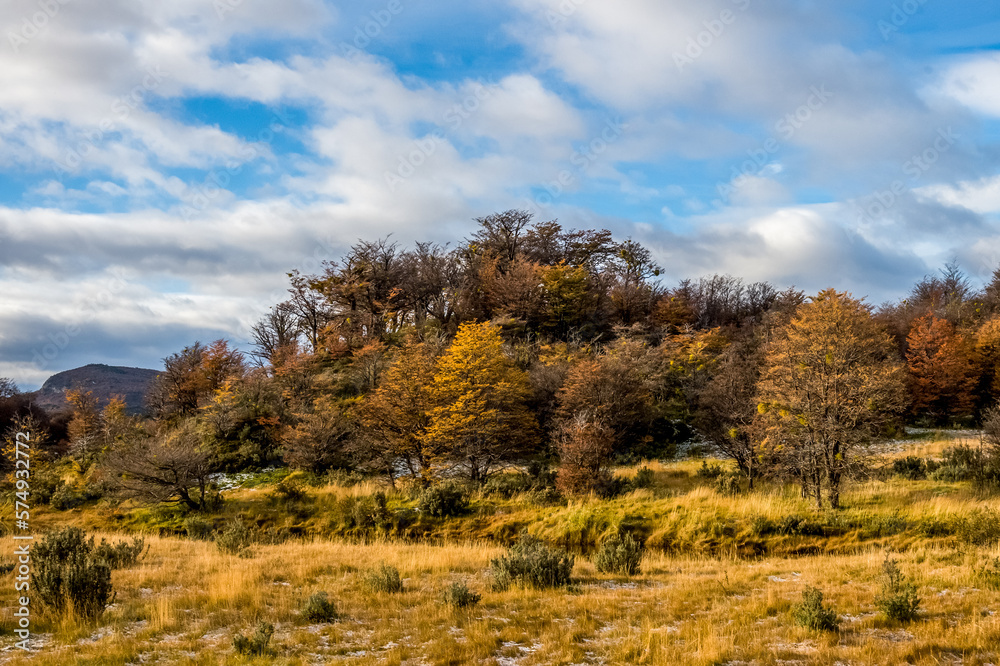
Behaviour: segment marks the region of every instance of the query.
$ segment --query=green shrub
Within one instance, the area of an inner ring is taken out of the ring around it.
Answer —
[[[784,517],[776,523],[764,519],[770,529],[763,534],[776,534],[784,536],[824,536],[823,526],[816,523],[812,522],[802,517],[793,515],[789,515]]]
[[[994,545],[1000,538],[1000,514],[996,511],[988,509],[975,509],[962,516],[954,521],[954,530],[957,537],[962,541],[971,545],[981,546]]]
[[[329,623],[335,621],[339,616],[334,603],[328,600],[328,595],[324,590],[313,594],[309,597],[303,609],[303,616],[308,620],[315,623]]]
[[[982,586],[992,590],[1000,590],[1000,558],[995,557],[973,568],[976,579]]]
[[[715,485],[715,492],[721,495],[730,496],[734,496],[742,493],[741,478],[739,474],[730,472],[720,475],[716,478]]]
[[[705,479],[715,480],[725,472],[718,463],[713,463],[710,465],[705,461],[703,459],[701,467],[697,470],[697,477]]]
[[[94,538],[87,540],[82,529],[70,527],[50,533],[39,543],[32,548],[31,555],[33,567],[30,584],[41,604],[47,609],[59,615],[70,609],[76,614],[85,618],[94,619],[102,614],[106,606],[113,599],[111,577],[111,566],[103,560],[93,558]]]
[[[253,542],[253,536],[249,528],[240,520],[233,520],[228,524],[226,528],[216,539],[216,544],[220,552],[245,558],[253,557],[253,552],[251,548]]]
[[[101,560],[107,563],[113,570],[132,567],[136,565],[140,557],[144,554],[145,542],[142,537],[134,537],[131,542],[121,541],[115,544],[111,544],[102,539],[101,543],[94,548],[93,553],[94,559]]]
[[[556,587],[565,586],[569,584],[575,558],[562,550],[549,549],[539,538],[524,532],[520,537],[518,543],[508,550],[506,555],[492,560],[490,565],[494,589],[504,590],[516,584],[537,588]]]
[[[533,481],[528,475],[517,473],[505,473],[491,476],[483,486],[482,491],[484,495],[491,496],[496,496],[508,499],[520,493],[526,492],[532,489],[533,485]]]
[[[83,495],[75,490],[70,484],[62,483],[50,497],[49,503],[54,509],[64,511],[81,505],[86,501]]]
[[[528,497],[531,503],[540,506],[546,506],[563,503],[565,499],[561,493],[555,487],[545,487],[531,492]]]
[[[834,611],[823,606],[823,594],[819,589],[807,586],[803,593],[802,602],[794,607],[793,616],[797,625],[820,631],[836,631],[839,626],[839,619]]]
[[[445,482],[425,489],[421,494],[418,500],[418,508],[421,512],[431,516],[445,518],[460,515],[468,509],[468,499],[464,489],[456,482]]]
[[[604,539],[594,557],[593,562],[598,572],[605,573],[613,573],[628,576],[638,575],[640,568],[640,563],[644,548],[630,533],[615,533]]]
[[[931,475],[931,479],[935,481],[949,483],[970,480],[973,476],[973,470],[965,466],[946,465],[942,465],[935,470]]]
[[[366,572],[363,577],[363,583],[373,592],[380,593],[397,593],[402,591],[403,587],[402,581],[398,569],[385,563],[381,563],[380,565]]]
[[[268,646],[273,635],[274,631],[274,627],[269,623],[261,621],[257,626],[254,634],[248,638],[238,633],[233,640],[233,644],[236,652],[242,655],[264,656],[269,653]]]
[[[364,496],[356,499],[351,510],[351,516],[356,527],[367,529],[382,529],[391,524],[391,513],[387,507],[387,499],[386,494],[380,491],[372,495]]]
[[[303,501],[307,496],[307,492],[301,481],[297,477],[293,478],[289,476],[282,479],[276,484],[271,495],[272,498],[282,504],[290,504]]]
[[[917,592],[916,585],[906,579],[895,560],[891,559],[888,554],[882,566],[881,583],[881,592],[875,601],[876,606],[889,618],[901,622],[909,622],[917,617],[920,601]]]
[[[893,474],[910,480],[918,480],[926,478],[927,474],[927,466],[924,460],[916,456],[908,456],[894,460],[892,470]]]
[[[655,474],[652,469],[651,469],[643,465],[637,472],[630,482],[630,486],[634,489],[643,489],[650,488],[654,485]]]
[[[211,535],[213,527],[212,523],[197,515],[192,515],[185,518],[183,522],[183,526],[188,537],[197,540],[207,540]]]
[[[443,600],[445,604],[458,608],[464,608],[474,606],[480,601],[481,597],[478,593],[469,590],[465,583],[459,582],[454,582],[446,588],[443,596]]]

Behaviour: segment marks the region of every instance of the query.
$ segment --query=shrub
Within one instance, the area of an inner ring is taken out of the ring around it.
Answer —
[[[216,538],[216,544],[220,552],[245,558],[252,557],[253,553],[250,547],[253,542],[253,535],[247,526],[241,520],[233,520],[228,525],[224,531]]]
[[[823,594],[819,589],[807,586],[803,593],[802,602],[794,607],[793,616],[797,625],[820,631],[836,631],[839,626],[839,620],[836,613],[832,610],[823,606]]]
[[[328,600],[328,595],[324,590],[313,594],[309,597],[303,609],[303,616],[308,620],[315,623],[330,623],[337,619],[339,616],[334,603]]]
[[[70,484],[62,483],[51,496],[49,502],[52,507],[57,510],[64,511],[82,505],[86,500],[82,493],[77,492]]]
[[[529,498],[530,502],[537,505],[544,506],[555,504],[564,503],[564,496],[555,487],[546,487],[530,493]]]
[[[465,512],[468,506],[467,496],[463,488],[455,482],[447,482],[426,488],[421,494],[418,500],[418,510],[429,515],[443,518],[460,515]]]
[[[635,489],[643,489],[652,487],[654,482],[655,476],[653,470],[643,465],[637,472],[635,476],[630,483],[631,487]]]
[[[894,460],[892,469],[893,474],[911,480],[918,480],[926,478],[927,474],[927,467],[924,460],[916,456],[906,456],[906,457]]]
[[[715,492],[721,495],[730,496],[739,495],[742,491],[740,474],[734,473],[724,473],[716,478],[715,487]]]
[[[183,526],[188,537],[198,540],[206,540],[210,537],[212,530],[212,523],[198,516],[193,515],[185,518],[183,522]]]
[[[906,579],[895,560],[891,559],[887,554],[882,566],[881,582],[882,586],[881,592],[875,601],[876,606],[889,618],[901,622],[909,622],[917,617],[920,600],[917,594],[916,585]]]
[[[712,463],[710,466],[704,459],[701,466],[696,473],[699,478],[715,480],[724,473],[722,467],[717,463]]]
[[[640,563],[644,548],[630,533],[614,533],[602,541],[599,549],[594,557],[593,562],[598,572],[605,573],[614,573],[627,576],[637,575],[640,570]]]
[[[351,510],[351,516],[355,526],[367,529],[382,529],[391,523],[391,514],[387,507],[387,499],[385,494],[381,491],[372,495],[361,497],[355,501]]]
[[[443,597],[444,603],[457,608],[463,608],[473,606],[479,602],[482,596],[477,593],[469,590],[465,583],[459,582],[453,582],[450,586],[446,588]]]
[[[972,478],[973,473],[970,468],[962,466],[946,465],[942,465],[935,470],[931,475],[931,479],[935,481],[948,483],[968,480]]]
[[[134,567],[145,551],[145,540],[140,537],[134,537],[131,543],[122,541],[112,545],[103,539],[99,545],[93,549],[93,559],[105,561],[113,570]]]
[[[529,476],[522,474],[517,474],[506,473],[491,476],[484,485],[482,491],[484,495],[491,496],[497,496],[508,499],[520,493],[530,491],[533,485],[532,480]]]
[[[111,568],[107,562],[93,557],[94,539],[87,540],[82,529],[69,527],[49,534],[31,550],[31,558],[34,566],[30,583],[42,605],[59,615],[70,609],[76,614],[89,619],[98,618],[112,599]]]
[[[280,503],[287,504],[300,502],[306,498],[307,494],[305,489],[298,478],[285,477],[276,484],[272,493],[272,497]]]
[[[1000,558],[995,557],[982,564],[975,567],[974,572],[976,578],[980,584],[989,589],[994,590],[1000,590]]]
[[[242,655],[264,656],[268,654],[268,646],[273,635],[274,631],[274,627],[269,623],[261,621],[257,626],[254,634],[248,638],[241,634],[237,634],[232,641],[236,652]]]
[[[490,565],[494,589],[503,590],[515,584],[538,588],[567,586],[569,582],[575,558],[564,551],[548,548],[540,539],[525,532],[521,534],[518,543],[508,550],[507,555],[492,560]]]
[[[397,593],[402,591],[403,587],[402,581],[398,569],[385,563],[381,563],[380,565],[370,570],[364,575],[363,580],[364,584],[373,592],[392,593]]]
[[[984,546],[993,544],[1000,539],[1000,514],[990,509],[975,509],[955,521],[954,527],[956,536],[962,541],[971,545]]]

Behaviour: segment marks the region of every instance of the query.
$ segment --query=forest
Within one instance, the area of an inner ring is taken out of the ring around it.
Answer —
[[[407,249],[388,239],[359,242],[316,275],[290,273],[288,295],[252,328],[253,347],[241,352],[230,340],[196,341],[166,357],[142,415],[131,414],[121,398],[102,404],[83,387],[66,391],[70,409],[49,415],[7,379],[0,387],[6,489],[15,493],[15,434],[32,432],[31,505],[50,532],[40,551],[46,622],[62,640],[73,641],[109,618],[122,632],[149,622],[139,635],[117,639],[115,663],[132,663],[152,639],[185,627],[199,646],[214,628],[227,636],[248,622],[243,605],[279,626],[260,620],[253,635],[233,635],[233,660],[255,655],[306,664],[307,652],[334,649],[281,626],[338,616],[324,589],[304,599],[320,580],[341,594],[341,612],[360,585],[354,620],[387,631],[415,608],[438,619],[417,629],[432,653],[398,646],[352,652],[361,663],[404,662],[406,654],[431,654],[436,664],[524,656],[524,639],[550,632],[544,664],[580,659],[598,630],[584,604],[538,590],[615,590],[611,606],[623,613],[632,593],[650,602],[656,585],[687,586],[669,613],[681,635],[652,647],[648,626],[604,648],[615,663],[712,663],[742,653],[738,628],[720,643],[705,644],[705,624],[683,625],[687,604],[702,604],[715,632],[734,599],[749,599],[739,622],[780,615],[808,631],[841,632],[823,640],[831,655],[859,655],[858,631],[890,631],[919,617],[917,590],[887,553],[922,547],[915,566],[951,547],[972,563],[953,574],[969,585],[1000,585],[1000,562],[984,554],[1000,537],[991,503],[1000,486],[1000,272],[980,291],[954,262],[917,282],[905,299],[875,306],[833,287],[816,294],[720,274],[666,286],[648,248],[603,230],[570,230],[514,209],[478,219],[476,232],[453,247],[421,242]],[[801,603],[763,596],[758,575],[728,573],[739,562],[759,562],[779,581],[792,560],[823,584],[831,561],[858,576],[875,554],[882,558],[883,596],[835,591],[837,603],[883,609],[878,621],[863,613],[851,640],[817,588],[806,586]],[[461,620],[514,638],[453,643],[436,635],[452,619],[428,608],[471,608],[481,601],[507,611],[546,599],[591,628],[570,639],[541,617],[500,631],[489,617]],[[176,577],[196,569],[205,581],[232,569],[239,582],[148,600],[142,589],[188,589]],[[297,557],[290,595],[272,598],[262,587],[290,551]],[[921,639],[927,664],[944,652],[945,619]],[[87,542],[79,528],[134,538],[116,544]],[[491,593],[476,592],[477,572],[455,581],[456,571],[481,571],[487,560]],[[413,587],[421,596],[387,605],[385,597]],[[722,590],[696,600],[699,575]],[[775,658],[772,634],[764,632],[755,648]],[[971,651],[982,645],[975,626],[962,639]],[[371,571],[346,561],[371,561],[375,552],[383,563]],[[113,579],[126,600],[111,607]],[[88,592],[74,599],[72,576]],[[408,565],[422,582],[399,578]],[[629,578],[651,575],[637,592]]]

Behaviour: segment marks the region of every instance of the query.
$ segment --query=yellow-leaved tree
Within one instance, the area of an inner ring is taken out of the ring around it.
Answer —
[[[538,438],[537,423],[525,404],[530,391],[527,374],[517,368],[505,352],[499,328],[488,323],[466,323],[460,327],[450,348],[439,360],[435,374],[432,395],[435,406],[430,413],[430,423],[422,437],[429,450],[435,451],[435,466],[461,473],[472,481],[483,483],[492,472],[524,457]]]
[[[778,456],[820,507],[824,488],[831,508],[839,508],[841,483],[858,449],[872,440],[892,418],[906,408],[905,371],[889,336],[872,317],[868,306],[844,293],[829,289],[821,292],[799,308],[781,335],[768,348],[764,373],[759,386],[759,411],[765,438],[762,447]]]

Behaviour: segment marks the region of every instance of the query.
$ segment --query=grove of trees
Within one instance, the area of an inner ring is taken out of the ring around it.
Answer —
[[[558,486],[564,493],[606,492],[612,463],[669,455],[693,440],[733,460],[747,484],[771,477],[800,483],[804,495],[837,508],[843,481],[863,467],[866,446],[906,425],[978,424],[1000,398],[1000,272],[979,292],[954,264],[918,283],[906,299],[876,307],[829,288],[815,295],[718,274],[665,287],[649,250],[633,240],[617,240],[606,230],[568,230],[518,210],[477,219],[477,231],[452,248],[423,242],[406,249],[388,239],[360,242],[314,276],[291,272],[287,301],[277,304],[252,328],[253,349],[244,354],[226,340],[193,344],[164,359],[164,369],[148,398],[147,417],[129,416],[119,400],[100,406],[83,390],[70,392],[71,411],[61,417],[48,416],[8,382],[0,382],[0,425],[7,433],[29,421],[48,438],[52,457],[72,455],[91,481],[123,497],[172,502],[205,511],[215,500],[211,474],[283,464],[315,474],[347,469],[424,487],[455,478],[481,484],[503,469],[533,464],[558,468]]]

